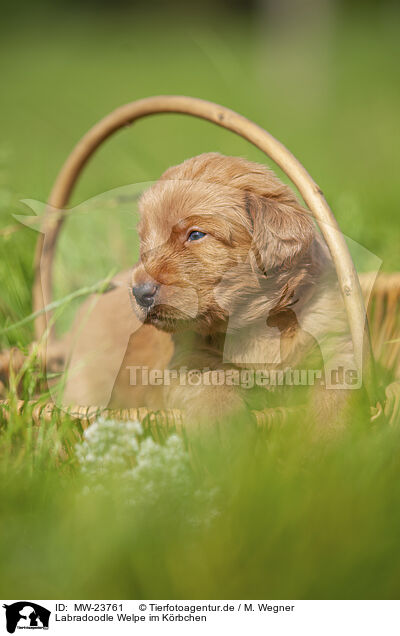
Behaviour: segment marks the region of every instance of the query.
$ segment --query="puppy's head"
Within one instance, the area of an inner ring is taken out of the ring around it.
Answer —
[[[140,202],[141,219],[138,228],[141,244],[141,262],[133,272],[132,289],[135,309],[142,320],[170,332],[189,324],[202,331],[220,330],[233,312],[241,313],[245,322],[253,320],[266,310],[266,303],[271,308],[293,296],[293,288],[304,280],[311,265],[310,250],[315,231],[310,215],[300,206],[290,188],[281,183],[267,167],[236,157],[226,157],[214,152],[192,158],[166,171],[157,183],[144,193]],[[218,301],[215,292],[218,287],[220,291]],[[221,303],[221,281],[223,298]]]

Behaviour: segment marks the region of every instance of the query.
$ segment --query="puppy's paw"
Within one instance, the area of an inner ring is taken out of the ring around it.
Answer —
[[[229,394],[215,399],[210,399],[209,394],[205,399],[186,406],[185,411],[185,419],[189,428],[199,427],[200,429],[211,428],[218,426],[228,426],[230,422],[247,418],[249,417],[249,412],[243,399],[237,394]]]
[[[228,426],[232,421],[247,421],[250,417],[249,411],[243,398],[235,387],[221,386],[203,386],[181,386],[169,387],[166,397],[167,407],[181,409],[184,413],[186,428],[191,431],[198,430],[207,430]]]

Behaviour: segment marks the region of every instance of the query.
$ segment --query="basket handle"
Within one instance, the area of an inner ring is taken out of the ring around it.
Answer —
[[[329,248],[335,267],[346,310],[352,338],[357,369],[362,370],[363,346],[366,316],[363,298],[354,264],[337,222],[320,189],[302,165],[283,144],[266,131],[248,119],[225,107],[198,98],[166,95],[150,97],[132,102],[118,108],[101,120],[85,134],[72,151],[58,174],[49,198],[48,207],[58,210],[65,208],[75,184],[84,166],[100,144],[118,130],[144,117],[159,113],[177,113],[190,115],[204,119],[234,132],[255,145],[274,161],[286,174],[298,189],[317,222]],[[44,219],[44,225],[38,239],[35,256],[35,275],[33,291],[33,311],[40,311],[51,302],[52,290],[52,265],[57,238],[65,215],[58,215],[49,210]],[[46,329],[46,316],[43,312],[36,318],[35,335],[39,341]]]

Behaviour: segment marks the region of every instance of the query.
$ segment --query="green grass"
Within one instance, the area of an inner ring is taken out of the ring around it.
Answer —
[[[353,423],[343,437],[329,443],[316,442],[297,421],[264,437],[233,430],[224,446],[207,439],[194,441],[194,453],[202,468],[194,472],[184,495],[180,495],[181,477],[155,471],[150,490],[136,508],[122,495],[125,484],[123,477],[114,478],[107,494],[94,494],[83,498],[81,493],[86,483],[73,456],[60,462],[55,444],[69,435],[69,423],[64,420],[59,431],[54,421],[36,432],[26,417],[18,419],[3,433],[2,456],[0,551],[2,566],[2,597],[76,598],[398,598],[400,557],[397,541],[400,529],[399,500],[399,430],[366,427],[364,422]],[[213,494],[212,505],[198,505],[198,489]],[[196,515],[202,522],[191,523]]]
[[[36,427],[28,409],[19,416],[11,404],[8,421],[3,417],[0,439],[0,529],[1,595],[11,598],[398,598],[400,583],[400,500],[399,429],[380,421],[374,425],[355,407],[346,431],[333,441],[316,441],[300,419],[267,434],[254,435],[251,426],[232,428],[229,443],[219,444],[206,436],[193,442],[196,461],[186,468],[188,485],[181,501],[163,472],[153,478],[154,497],[134,508],[120,496],[123,479],[117,475],[108,492],[81,500],[87,477],[80,471],[71,436],[77,425],[60,415]],[[22,199],[45,201],[59,168],[76,141],[97,120],[118,105],[150,94],[171,93],[194,95],[230,106],[267,128],[296,154],[325,192],[344,232],[382,260],[385,271],[398,271],[399,127],[400,88],[396,81],[399,54],[398,19],[378,19],[376,15],[336,19],[327,41],[299,34],[293,47],[262,33],[257,23],[226,18],[168,23],[129,15],[124,18],[61,15],[11,24],[1,40],[0,67],[2,82],[0,131],[0,230],[15,224],[12,214],[30,214]],[[71,203],[74,207],[116,187],[153,180],[169,165],[200,152],[215,150],[264,162],[263,154],[235,136],[204,122],[176,116],[162,116],[141,122],[109,140],[83,174]],[[57,256],[56,298],[105,277],[113,266],[125,267],[136,261],[135,200],[120,200],[118,191],[80,207],[63,232]],[[23,226],[19,231],[0,235],[0,313],[2,326],[19,321],[31,312],[32,266],[36,232]],[[15,344],[26,348],[33,338],[32,323],[1,336],[0,348]],[[38,370],[33,360],[18,391],[13,387],[7,397],[32,398]],[[212,505],[204,504],[204,523],[192,523],[199,509],[196,491],[213,493]],[[64,316],[65,328],[74,311],[72,304]]]

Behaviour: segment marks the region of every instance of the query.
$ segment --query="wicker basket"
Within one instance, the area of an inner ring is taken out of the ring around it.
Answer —
[[[181,96],[159,96],[136,101],[118,108],[93,127],[78,143],[60,171],[49,198],[48,207],[41,233],[38,240],[35,261],[35,280],[33,292],[33,310],[39,313],[35,325],[36,341],[41,340],[46,330],[49,317],[42,310],[50,304],[52,297],[52,265],[57,239],[65,216],[57,212],[66,208],[74,186],[84,167],[101,143],[118,130],[143,117],[158,113],[179,113],[198,117],[228,129],[245,138],[267,154],[288,176],[298,189],[318,224],[329,248],[334,262],[347,313],[357,365],[361,370],[363,353],[371,344],[375,359],[391,379],[399,380],[400,368],[400,274],[383,274],[378,277],[370,298],[368,312],[372,344],[365,335],[365,311],[363,297],[356,271],[339,226],[320,189],[297,159],[278,141],[267,132],[252,122],[231,110],[203,100]],[[78,406],[67,409],[71,416],[81,421],[83,426],[100,414],[123,419],[136,419],[147,422],[154,434],[166,433],[170,430],[183,431],[184,423],[182,412],[169,410],[155,413],[145,408],[114,410]],[[383,412],[392,422],[399,416],[400,382],[396,381],[387,386],[385,399],[379,402],[368,379],[364,378],[370,396],[373,420],[377,420]],[[284,422],[290,414],[290,410],[282,408],[253,412],[258,426],[264,429]],[[38,422],[51,416],[57,408],[53,403],[39,405],[20,402],[16,406],[17,410],[29,408],[34,421]],[[4,400],[0,405],[0,411],[7,417],[10,405]]]

